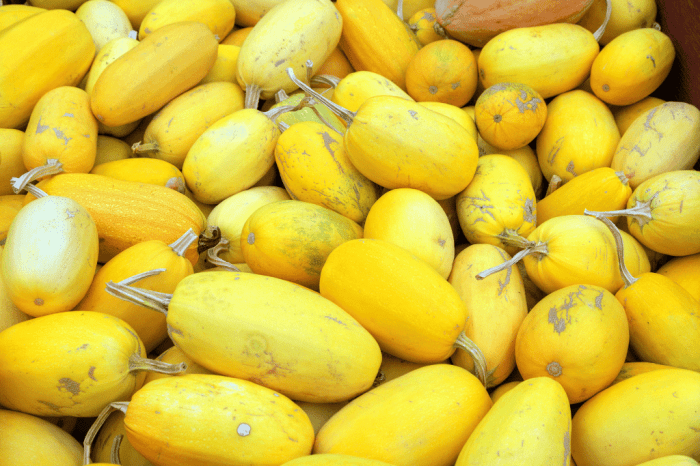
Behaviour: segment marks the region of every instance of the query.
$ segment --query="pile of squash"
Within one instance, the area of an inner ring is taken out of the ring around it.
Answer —
[[[507,0],[33,0],[0,5],[0,466],[114,464],[133,466],[260,465],[448,466],[487,465],[699,465],[700,446],[700,110],[691,103],[662,100],[654,95],[677,57],[672,40],[656,23],[655,0]]]

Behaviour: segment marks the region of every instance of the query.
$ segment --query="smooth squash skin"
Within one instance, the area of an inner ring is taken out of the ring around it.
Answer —
[[[681,257],[672,258],[655,271],[658,273],[666,276],[680,285],[696,299],[700,302],[700,253],[690,255]]]
[[[627,130],[637,117],[651,109],[665,103],[665,101],[656,97],[649,96],[633,104],[613,109],[613,114],[621,136],[624,135]]]
[[[274,150],[276,164],[286,190],[295,199],[325,207],[359,223],[363,222],[377,198],[376,186],[353,166],[346,153],[342,136],[319,122],[306,121],[297,123],[291,126],[280,135]]]
[[[0,332],[20,322],[30,319],[31,317],[16,307],[10,298],[7,293],[7,289],[0,273]],[[0,249],[0,258],[2,253]]]
[[[236,16],[235,6],[228,0],[191,0],[187,2],[183,2],[176,0],[162,0],[150,10],[148,14],[140,24],[138,38],[142,40],[150,34],[165,25],[183,21],[196,21],[205,24],[217,38],[217,42],[226,37],[233,28]]]
[[[366,71],[355,71],[342,78],[335,86],[331,100],[346,109],[352,111],[357,111],[360,107],[368,98],[378,95],[393,95],[409,101],[414,101],[414,99],[392,81],[382,75],[375,72]]]
[[[0,196],[15,194],[9,181],[14,177],[19,177],[27,171],[23,161],[22,148],[23,142],[25,135],[24,131],[10,128],[0,128]]]
[[[126,14],[119,6],[112,2],[107,0],[90,0],[82,4],[75,12],[76,16],[84,23],[89,30],[95,44],[96,52],[98,52],[110,41],[117,38],[127,38],[132,28],[132,26]]]
[[[98,258],[98,229],[92,215],[75,200],[59,196],[46,196],[20,209],[9,228],[0,266],[8,295],[18,308],[34,317],[73,309],[86,293],[93,279]]]
[[[47,11],[43,8],[22,4],[6,4],[0,11],[0,31],[24,19],[42,12]]]
[[[268,204],[259,208],[248,218],[241,232],[241,248],[245,261],[255,273],[280,278],[317,290],[323,265],[331,251],[344,242],[363,237],[363,228],[357,223],[330,209],[306,202],[295,200],[286,200]]]
[[[331,252],[321,272],[320,293],[344,309],[374,336],[383,351],[405,360],[420,363],[432,363],[444,361],[455,351],[455,342],[467,323],[467,309],[456,291],[434,268],[401,247],[387,241],[376,239],[358,239],[343,243]]]
[[[391,189],[404,187],[422,190],[437,200],[446,199],[462,191],[472,179],[476,170],[478,151],[476,143],[469,132],[457,122],[425,107],[419,103],[392,96],[376,96],[367,100],[358,110],[344,137],[344,143],[347,155],[354,166],[368,178],[383,187]]]
[[[677,369],[660,370],[638,375],[606,389],[584,403],[573,416],[571,444],[573,457],[578,466],[609,466],[636,465],[655,458],[671,455],[686,455],[695,459],[700,458],[700,430],[698,426],[697,412],[700,408],[700,372]]]
[[[640,464],[637,466],[696,466],[700,463],[694,459],[688,456],[684,455],[670,455],[663,457],[657,458]]]
[[[50,464],[54,466],[82,466],[82,445],[72,436],[59,427],[47,421],[35,416],[6,409],[0,409],[0,423],[3,427],[3,434],[0,438],[0,466],[6,466]]]
[[[655,0],[593,0],[592,5],[581,18],[577,23],[593,32],[599,28],[603,23],[606,16],[607,1],[611,2],[611,13],[603,34],[598,41],[602,46],[606,45],[616,37],[625,32],[640,28],[649,28],[653,27],[657,13],[657,5]]]
[[[332,466],[391,466],[390,464],[382,461],[359,457],[350,455],[338,454],[314,454],[292,460],[283,464],[283,466],[319,466],[323,465]]]
[[[485,388],[471,373],[459,367],[447,364],[435,364],[419,368],[377,387],[353,400],[334,415],[319,431],[314,444],[314,454],[348,454],[382,461],[399,466],[418,464],[429,466],[446,466],[454,464],[460,450],[476,426],[493,404]],[[399,415],[402,422],[395,422]]]
[[[421,102],[421,105],[436,112],[453,119],[466,129],[475,140],[478,138],[476,125],[473,119],[460,107],[451,104],[440,102]]]
[[[95,84],[99,75],[103,72],[105,68],[119,57],[139,44],[139,41],[130,37],[122,37],[111,40],[98,51],[85,79],[85,91],[91,96]]]
[[[172,164],[163,160],[143,157],[145,158],[130,158],[103,163],[93,168],[90,173],[111,177],[123,180],[153,184],[163,186],[177,191],[183,194],[185,193],[185,182],[184,177],[180,170]]]
[[[176,345],[199,364],[217,373],[249,380],[281,392],[295,400],[321,402],[336,402],[349,399],[368,389],[373,383],[381,362],[381,352],[375,340],[358,322],[341,308],[317,293],[285,280],[249,273],[225,272],[202,272],[185,277],[177,286],[169,305],[167,321],[169,334]],[[334,376],[328,377],[329,370]]]
[[[530,86],[545,99],[576,88],[587,78],[594,60],[600,51],[599,46],[592,33],[584,28],[575,24],[563,23],[556,23],[539,26],[517,28],[498,34],[483,47],[478,59],[480,78],[485,88],[501,82],[518,82]]]
[[[23,126],[28,120],[33,108],[42,96],[50,90],[62,86],[76,86],[87,72],[95,54],[95,46],[89,31],[73,12],[62,9],[56,9],[39,13],[0,31],[0,128],[17,128]]]
[[[143,40],[136,46],[122,55],[102,72],[95,83],[91,97],[91,108],[97,120],[108,126],[118,126],[133,122],[155,112],[172,99],[193,87],[207,74],[216,60],[218,45],[213,33],[202,23],[185,21],[164,26]]]
[[[146,358],[146,353],[142,343],[131,327],[120,319],[97,312],[77,311],[51,314],[26,321],[4,330],[0,335],[0,404],[11,409],[42,416],[66,416],[89,417],[97,416],[104,407],[111,402],[127,400],[136,389],[141,386],[146,375],[144,371],[133,370],[134,359]]]
[[[248,381],[217,375],[189,374],[181,377],[170,377],[151,382],[135,393],[128,406],[124,420],[128,439],[135,449],[156,466],[221,466],[235,464],[264,465],[279,464],[311,453],[314,437],[313,428],[307,416],[297,405],[282,394]]]
[[[546,377],[535,377],[520,383],[499,398],[472,433],[460,453],[455,466],[500,465],[525,464],[535,466],[561,465],[568,466],[570,462],[571,411],[566,393],[560,384]]]
[[[656,370],[670,369],[674,366],[670,366],[642,361],[632,361],[630,362],[625,362],[616,377],[611,384],[612,385],[640,374]]]

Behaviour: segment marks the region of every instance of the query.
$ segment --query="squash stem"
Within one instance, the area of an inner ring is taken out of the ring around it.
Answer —
[[[607,214],[603,213],[584,210],[584,214],[587,215],[592,216],[605,224],[612,234],[615,242],[619,269],[622,278],[625,284],[624,289],[635,283],[638,279],[632,276],[625,264],[624,259],[624,247],[622,237],[619,230],[611,220],[607,218]]]
[[[281,89],[275,93],[274,98],[276,103],[279,103],[289,98],[288,94],[282,89]]]
[[[297,106],[288,105],[272,108],[266,112],[262,113],[274,122],[277,123],[276,119],[283,114],[292,111],[297,110],[298,104]]]
[[[123,438],[123,434],[119,434],[114,437],[110,454],[110,462],[113,464],[122,465],[120,458],[119,451]]]
[[[166,270],[163,267],[138,274],[123,280],[117,283],[110,281],[106,283],[106,291],[113,296],[131,303],[143,306],[162,313],[167,316],[168,305],[172,297],[172,294],[162,293],[154,291],[137,288],[128,285],[144,278],[158,274]]]
[[[587,211],[589,215],[597,217],[599,216],[610,217],[620,216],[631,217],[642,225],[647,223],[653,219],[651,208],[651,202],[655,199],[656,195],[655,195],[645,202],[635,202],[634,206],[626,209],[607,211]]]
[[[550,195],[551,194],[562,185],[563,181],[562,178],[555,174],[551,176],[551,178],[548,185],[547,190],[545,194],[545,197]]]
[[[15,194],[18,194],[31,182],[47,176],[54,175],[63,172],[62,163],[57,159],[47,159],[46,164],[32,169],[28,171],[19,177],[11,179],[11,186]]]
[[[310,81],[311,85],[327,85],[334,89],[335,89],[341,80],[341,79],[335,76],[331,75],[316,75]]]
[[[477,280],[481,280],[495,273],[499,272],[508,268],[514,265],[518,262],[524,257],[531,254],[538,252],[537,247],[540,243],[536,244],[531,242],[529,246],[515,254],[512,258],[498,265],[485,270],[479,273],[475,276]]]
[[[209,225],[202,233],[199,237],[198,244],[198,255],[205,251],[217,245],[221,237],[221,232],[218,226],[214,225]]]
[[[227,270],[237,272],[242,272],[235,265],[219,257],[218,255],[222,250],[228,249],[229,243],[228,239],[221,237],[219,243],[214,247],[207,250],[207,262],[215,266],[221,267]]]
[[[602,24],[593,34],[596,41],[599,41],[603,35],[605,31],[611,16],[612,6],[612,0],[606,0],[606,13],[605,18]]]
[[[433,28],[436,33],[440,36],[444,38],[448,38],[448,36],[447,32],[442,25],[440,25],[437,21],[433,24]]]
[[[83,464],[86,465],[91,463],[91,452],[92,444],[97,434],[111,413],[116,410],[119,410],[125,413],[128,406],[129,402],[112,402],[102,410],[85,435],[83,442],[84,449],[83,456]]]
[[[199,237],[194,231],[190,228],[179,238],[174,242],[169,245],[169,246],[178,256],[182,257],[186,251]]]
[[[520,235],[516,230],[506,228],[499,234],[497,236],[505,246],[515,247],[523,249],[529,247],[533,245],[533,243]]]
[[[312,96],[325,105],[349,125],[351,124],[355,116],[355,112],[352,112],[338,105],[315,91],[305,83],[296,78],[293,69],[290,67],[285,69],[288,76],[297,86],[308,94]]]
[[[26,191],[36,197],[37,199],[40,198],[48,196],[48,194],[47,193],[36,186],[32,184],[27,184],[24,188]]]
[[[486,387],[487,381],[486,377],[487,371],[487,366],[485,357],[479,347],[470,339],[466,336],[464,332],[461,332],[458,337],[454,345],[455,348],[460,349],[468,353],[474,361],[474,368],[475,374],[482,384]]]
[[[137,354],[133,354],[129,359],[129,372],[148,371],[169,375],[175,375],[184,372],[187,368],[186,363],[182,362],[177,364],[173,364],[153,359],[144,358]]]
[[[245,91],[245,109],[257,109],[260,99],[261,92],[261,88],[256,84],[247,84]]]
[[[404,21],[403,12],[403,0],[398,0],[397,7],[397,15],[401,21]]]
[[[132,145],[132,150],[134,154],[139,154],[145,152],[159,152],[159,144],[155,141],[148,143],[143,143],[140,141]]]

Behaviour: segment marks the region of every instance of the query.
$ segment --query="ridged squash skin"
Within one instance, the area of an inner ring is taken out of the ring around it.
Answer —
[[[150,34],[165,25],[183,21],[196,21],[205,24],[217,38],[217,42],[226,37],[233,28],[236,16],[236,12],[233,3],[229,0],[191,0],[187,2],[183,2],[176,0],[162,0],[151,9],[140,25],[138,37],[142,40]]]
[[[344,309],[373,335],[383,351],[405,360],[420,363],[434,363],[443,361],[454,353],[456,339],[464,329],[467,321],[467,309],[456,291],[434,268],[401,247],[387,241],[376,239],[358,239],[343,243],[331,252],[321,272],[320,293]]]
[[[559,0],[548,2],[545,9],[534,0],[484,1],[473,0],[460,2],[453,0],[436,0],[435,5],[437,21],[447,32],[451,37],[476,47],[483,47],[491,38],[504,31],[516,28],[530,27],[554,23],[576,23],[592,4],[594,0]]]
[[[420,44],[415,36],[398,15],[380,0],[338,0],[336,6],[343,20],[343,28],[339,43],[340,47],[356,71],[371,71],[387,78],[406,92],[405,74],[411,60],[420,48]]]
[[[481,350],[486,360],[487,376],[487,388],[495,387],[503,382],[515,368],[515,342],[518,329],[528,312],[527,304],[523,281],[520,273],[515,265],[479,281],[475,276],[481,271],[502,263],[511,258],[504,250],[494,245],[482,244],[473,244],[468,246],[457,255],[448,280],[457,291],[469,311],[470,325],[465,333]],[[471,371],[474,365],[471,356],[459,348],[451,357],[452,363]]]
[[[471,182],[456,198],[457,212],[461,228],[468,241],[472,244],[482,243],[491,244],[504,248],[509,254],[513,254],[518,250],[510,240],[514,235],[525,237],[534,231],[536,224],[536,199],[529,175],[519,162],[511,157],[499,154],[484,155],[478,159],[476,172]]]
[[[315,292],[284,280],[250,273],[226,272],[202,272],[188,276],[179,283],[170,302],[167,319],[169,335],[176,345],[199,364],[219,374],[246,379],[278,391],[295,400],[321,402],[335,402],[350,399],[371,387],[381,362],[381,352],[375,340],[358,322],[341,308]],[[328,377],[329,369],[334,376]]]
[[[499,465],[526,464],[534,466],[561,465],[568,466],[570,462],[571,411],[566,393],[559,383],[546,377],[535,377],[520,383],[499,398],[472,433],[460,453],[455,466]]]
[[[629,177],[630,186],[634,189],[647,179],[665,172],[679,170],[691,170],[700,158],[700,110],[691,104],[680,102],[665,102],[640,115],[630,126],[618,143],[611,162],[611,167],[624,173]]]
[[[348,110],[355,112],[369,98],[378,95],[391,95],[402,98],[409,101],[415,101],[407,93],[392,81],[382,75],[375,72],[366,71],[355,71],[342,78],[333,90],[332,101]]]
[[[22,151],[25,167],[29,170],[46,164],[49,159],[55,159],[61,162],[63,171],[85,173],[92,169],[96,155],[98,129],[97,122],[90,109],[90,97],[84,90],[70,86],[63,86],[47,92],[37,103],[32,112],[23,141]]]
[[[591,88],[597,97],[609,104],[616,105],[629,105],[639,101],[648,96],[657,89],[669,74],[675,57],[675,48],[669,36],[652,27],[634,29],[619,35],[604,47],[594,61],[591,69],[590,80]]]
[[[0,128],[18,128],[27,122],[34,106],[45,93],[52,89],[63,86],[76,86],[87,72],[95,54],[95,47],[89,31],[76,15],[70,11],[59,9],[39,13],[0,31]]]
[[[98,262],[104,263],[125,249],[139,242],[158,238],[169,245],[191,227],[196,234],[200,234],[206,227],[206,218],[194,202],[175,190],[161,186],[122,180],[101,175],[76,173],[64,173],[40,182],[38,186],[49,195],[69,197],[84,207],[94,219],[100,240]],[[197,263],[199,256],[196,250],[196,245],[192,245],[185,255],[193,264]],[[33,202],[34,196],[28,194],[25,202]]]
[[[330,209],[303,201],[293,200],[286,200],[268,204],[259,208],[248,218],[241,232],[241,248],[245,261],[255,273],[280,278],[317,290],[323,265],[331,251],[344,242],[363,237],[363,228],[357,223]]]
[[[375,184],[357,170],[350,161],[345,151],[342,136],[321,123],[308,121],[292,125],[280,135],[274,150],[276,164],[286,190],[295,199],[326,207],[356,222],[360,223],[364,221],[371,207],[377,199],[377,194]]]
[[[237,80],[239,85],[248,92],[247,86],[257,85],[261,91],[260,98],[269,99],[281,88],[288,94],[297,89],[297,85],[290,80],[285,70],[291,67],[298,79],[307,82],[306,60],[311,60],[316,68],[320,66],[338,44],[343,26],[343,20],[334,3],[329,0],[298,0],[292,3],[283,2],[270,9],[255,25],[241,47],[237,63],[238,69]]]
[[[700,405],[700,372],[677,369],[660,370],[638,375],[608,388],[587,401],[581,406],[573,417],[571,443],[572,453],[577,466],[609,466],[636,465],[658,457],[682,454],[696,459],[700,458],[700,432],[697,415]]]
[[[588,77],[593,62],[600,50],[599,46],[592,33],[579,25],[567,23],[555,23],[539,26],[516,28],[499,34],[489,41],[482,49],[478,59],[478,67],[482,84],[487,88],[500,82],[519,82],[530,86],[545,99],[576,88]]]
[[[446,466],[454,464],[460,450],[474,429],[491,407],[492,403],[485,388],[471,373],[459,367],[447,364],[435,364],[419,368],[379,386],[351,401],[326,422],[317,435],[314,446],[313,454],[348,454],[382,461],[399,466],[418,464],[429,466]],[[399,416],[402,422],[396,421]]]
[[[35,318],[13,326],[0,333],[0,404],[12,409],[40,416],[62,416],[95,417],[108,403],[127,400],[143,383],[145,371],[131,371],[130,364],[133,357],[147,357],[143,345],[131,327],[120,319],[97,312],[77,311],[58,313]]]
[[[148,353],[167,338],[166,319],[164,315],[158,312],[148,310],[111,295],[105,289],[107,282],[112,281],[116,283],[140,273],[159,268],[167,269],[155,276],[144,278],[133,284],[140,288],[165,293],[172,293],[180,280],[193,273],[193,264],[187,259],[177,254],[170,245],[160,240],[149,240],[137,243],[118,254],[101,267],[96,274],[86,294],[77,307],[82,310],[100,312],[118,317],[130,325],[140,337]]]
[[[31,415],[6,409],[0,409],[0,423],[3,427],[3,434],[0,438],[0,466],[15,466],[25,464],[50,464],[54,466],[81,466],[83,447],[75,438],[59,427],[41,418]]]
[[[172,164],[163,160],[141,157],[139,158],[130,158],[103,163],[93,168],[90,173],[106,176],[123,180],[160,185],[177,191],[183,194],[185,193],[185,182],[184,177],[180,171]]]
[[[623,209],[632,193],[627,177],[623,173],[608,167],[599,167],[579,175],[573,178],[547,196],[537,202],[536,206],[537,224],[539,225],[551,218],[563,215],[583,215],[585,209],[592,211],[603,211]],[[614,222],[616,218],[610,218]]]
[[[596,168],[610,166],[620,139],[620,133],[611,111],[603,102],[592,94],[582,90],[573,90],[554,97],[549,103],[547,120],[536,138],[536,151],[540,167],[546,180],[550,180],[555,174],[566,182],[581,174]]]
[[[469,131],[452,119],[430,110],[419,103],[392,96],[376,96],[368,99],[358,110],[343,139],[347,155],[354,166],[369,179],[386,188],[414,188],[425,192],[437,200],[449,198],[466,188],[476,172],[478,148]]]
[[[91,97],[91,108],[97,120],[108,126],[118,126],[133,122],[154,112],[174,98],[193,87],[208,73],[217,58],[218,43],[213,34],[203,23],[186,21],[165,26],[147,37],[136,46],[119,57],[100,74],[94,86]]]
[[[700,302],[682,287],[666,276],[652,272],[639,275],[636,282],[619,290],[616,294],[617,299],[623,306],[627,315],[630,331],[630,346],[642,361],[700,371]]]
[[[280,464],[298,457],[310,454],[314,439],[313,428],[307,416],[296,404],[280,393],[247,381],[218,375],[190,374],[157,380],[146,385],[134,394],[127,408],[124,420],[128,439],[135,449],[156,466],[220,466],[236,464],[263,465]]]
[[[75,200],[59,196],[46,196],[22,207],[10,226],[4,248],[0,268],[8,295],[18,308],[29,315],[38,316],[72,310],[87,292],[93,278],[98,258],[98,230],[91,214]]]
[[[277,141],[281,133],[276,124],[267,116],[256,109],[243,109],[234,112],[220,119],[206,129],[190,148],[183,162],[182,169],[187,185],[197,200],[206,204],[216,204],[231,196],[251,187],[274,165],[274,152]]]
[[[674,256],[684,256],[700,252],[700,173],[696,170],[677,170],[660,174],[641,183],[633,192],[627,204],[628,209],[639,209],[647,205],[642,211],[640,216],[628,216],[627,221],[628,231],[643,245],[657,252]]]
[[[612,293],[600,287],[587,285],[571,285],[549,294],[533,307],[519,327],[515,344],[515,357],[519,372],[526,381],[536,377],[548,377],[562,385],[571,404],[580,403],[610,385],[621,369],[627,355],[630,337],[625,310]]]
[[[82,4],[75,12],[76,16],[84,23],[90,32],[95,44],[96,52],[98,52],[110,41],[117,38],[124,38],[128,37],[132,27],[128,17],[120,7],[111,1],[105,0],[89,0]]]
[[[283,188],[275,186],[256,186],[240,192],[225,199],[214,207],[207,218],[207,225],[219,227],[222,237],[229,241],[228,248],[219,253],[219,257],[231,263],[238,263],[245,262],[241,248],[241,234],[243,227],[249,216],[262,206],[272,202],[291,199],[288,193]]]

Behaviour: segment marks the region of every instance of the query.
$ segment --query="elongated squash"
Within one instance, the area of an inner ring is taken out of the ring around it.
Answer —
[[[103,135],[98,135],[97,140],[96,156],[93,168],[100,164],[118,160],[126,159],[131,157],[132,153],[131,147],[121,139],[115,137]]]
[[[185,182],[184,177],[180,171],[172,164],[163,160],[147,158],[128,158],[123,160],[117,160],[101,164],[93,168],[90,173],[102,175],[123,180],[160,185],[173,189],[181,193],[185,194]]]
[[[114,3],[120,7],[126,14],[132,26],[136,30],[138,30],[143,19],[154,6],[158,4],[161,0],[114,0]]]
[[[68,197],[75,200],[87,210],[95,221],[100,240],[99,245],[100,252],[98,260],[102,264],[130,246],[146,240],[159,239],[168,244],[175,241],[190,227],[198,235],[205,229],[206,218],[196,205],[184,195],[166,187],[121,180],[94,174],[64,173],[40,182],[38,186],[50,195]],[[199,255],[194,244],[184,255],[194,264],[198,261]],[[26,202],[30,202],[35,197],[28,195]]]
[[[478,59],[480,78],[485,88],[501,82],[519,82],[530,86],[545,99],[576,88],[587,78],[594,60],[601,50],[593,34],[584,28],[575,24],[563,23],[555,23],[539,26],[517,28],[500,33],[487,43],[482,49]]]
[[[118,126],[133,122],[154,112],[178,95],[195,86],[209,71],[216,59],[218,43],[209,29],[202,23],[186,21],[165,26],[142,41],[136,46],[122,55],[102,72],[95,83],[91,97],[91,108],[97,120],[108,126]]]
[[[700,431],[696,414],[700,407],[700,373],[684,369],[675,369],[660,370],[638,375],[608,388],[587,401],[578,410],[572,420],[571,448],[574,460],[578,466],[619,466],[639,463],[663,456],[680,454],[700,459]]]
[[[355,71],[349,74],[340,80],[335,87],[331,99],[334,102],[350,111],[357,111],[362,104],[370,97],[378,95],[393,95],[411,101],[415,100],[411,97],[395,83],[382,75],[375,72],[364,70],[366,71]]]
[[[612,385],[640,374],[652,371],[673,368],[673,366],[668,366],[654,363],[639,361],[633,361],[631,362],[625,362],[616,378],[615,378],[611,384]]]
[[[285,72],[286,68],[291,67],[297,75],[306,79],[306,63],[310,60],[314,66],[320,66],[338,44],[343,26],[343,20],[334,3],[329,0],[297,0],[293,2],[283,2],[270,9],[261,20],[257,22],[241,47],[237,63],[238,69],[237,81],[246,92],[246,108],[256,108],[259,98],[268,99],[281,89],[289,94],[297,88],[296,84],[289,80]]]
[[[136,39],[129,37],[120,37],[111,40],[107,43],[96,53],[95,58],[90,68],[86,78],[84,90],[91,96],[97,79],[107,66],[113,62],[122,55],[133,48],[139,43]]]
[[[36,14],[0,32],[0,128],[17,128],[27,122],[34,106],[47,91],[61,86],[74,86],[78,84],[89,69],[95,54],[95,48],[89,31],[73,12],[61,9]]]
[[[26,4],[4,4],[2,9],[0,11],[0,31],[24,19],[42,12],[47,11],[43,8],[37,7]]]
[[[568,466],[570,461],[571,411],[566,393],[559,384],[545,377],[535,377],[520,383],[501,397],[486,414],[462,448],[455,466],[472,466],[489,464],[494,466],[518,464],[526,464],[534,466],[546,466],[554,464]],[[537,433],[536,442],[532,436],[535,431]]]
[[[474,429],[492,405],[488,393],[475,377],[462,368],[446,364],[435,364],[419,368],[377,387],[353,400],[334,415],[319,431],[314,444],[314,454],[348,454],[382,461],[399,466],[418,464],[429,466],[446,466],[454,464],[460,450]],[[402,422],[396,422],[395,413],[401,413]]]
[[[667,276],[687,290],[696,299],[700,301],[700,253],[690,255],[681,257],[672,258],[655,271],[658,273]]]
[[[140,41],[164,25],[185,21],[195,21],[205,24],[217,38],[217,42],[226,37],[233,28],[236,15],[235,7],[230,0],[191,0],[187,2],[183,2],[176,0],[162,0],[151,9],[140,25],[138,36]]]
[[[110,41],[117,38],[127,38],[132,29],[132,26],[126,14],[120,7],[113,2],[106,0],[89,0],[81,5],[75,12],[76,16],[84,23],[89,30],[95,44],[96,52],[98,52]]]
[[[318,466],[322,465],[331,466],[391,466],[390,464],[382,461],[348,455],[338,454],[315,454],[298,458],[285,463],[283,466]]]

